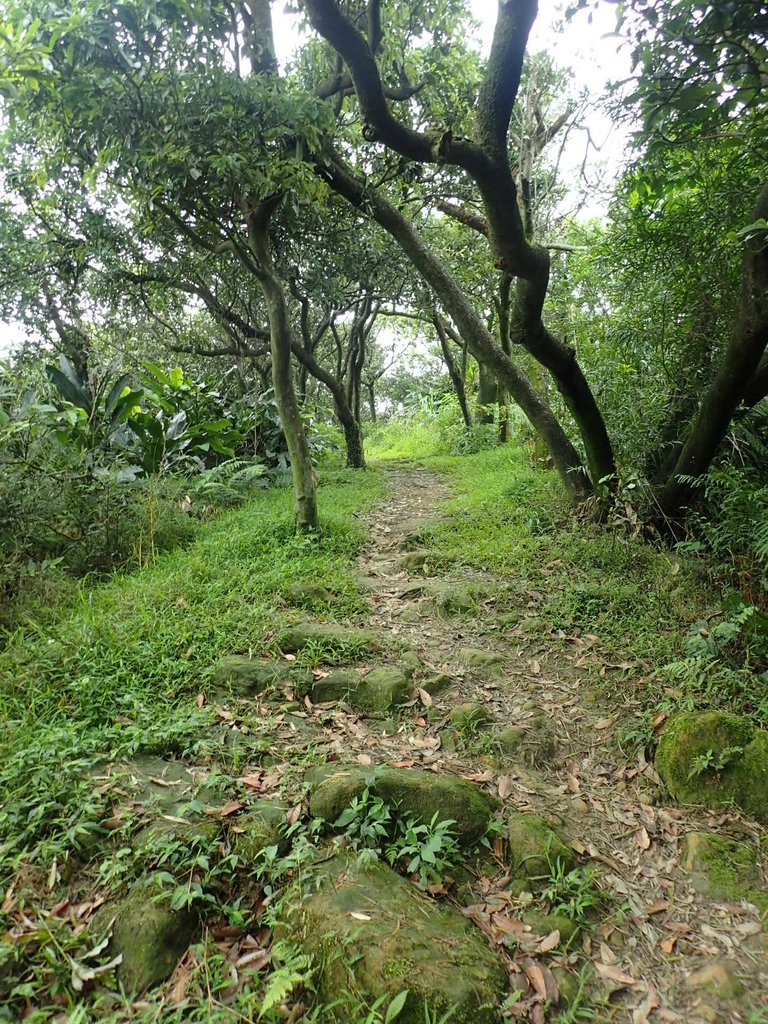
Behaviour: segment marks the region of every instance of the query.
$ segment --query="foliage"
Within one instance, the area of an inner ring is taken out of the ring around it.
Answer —
[[[334,829],[343,830],[345,841],[350,848],[357,851],[363,861],[382,852],[390,864],[416,880],[423,889],[434,883],[440,883],[444,877],[460,860],[461,854],[452,830],[455,821],[439,819],[437,811],[428,823],[409,816],[405,818],[366,788],[359,797],[355,797],[333,824]]]
[[[575,868],[568,871],[559,858],[550,864],[550,877],[546,879],[541,893],[542,897],[549,905],[553,914],[562,915],[579,923],[584,923],[590,913],[606,899],[596,885],[596,874],[593,868]]]

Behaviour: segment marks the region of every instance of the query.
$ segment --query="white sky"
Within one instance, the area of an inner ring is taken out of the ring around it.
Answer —
[[[588,24],[586,12],[582,12],[559,35],[551,28],[555,21],[562,18],[563,0],[539,0],[539,15],[531,36],[529,49],[533,51],[543,49],[554,50],[555,57],[575,70],[575,85],[587,87],[597,100],[608,81],[624,78],[628,73],[628,58],[625,51],[617,50],[618,39],[611,36],[615,21],[615,6],[606,3],[594,13],[592,24]],[[624,154],[625,136],[611,124],[605,115],[592,105],[587,120],[593,142],[600,148],[600,153],[591,152],[586,165],[588,182],[593,185],[601,175],[608,183],[615,179]],[[580,131],[572,134],[561,164],[562,170],[573,189],[578,189],[578,177],[584,157],[586,135]],[[472,10],[481,27],[481,40],[485,49],[490,45],[497,8],[496,0],[470,0]],[[281,57],[288,57],[299,43],[294,21],[276,12],[276,43]],[[23,340],[24,332],[22,328],[0,322],[0,358],[12,351]],[[599,215],[604,208],[605,198],[595,193],[595,198],[582,209],[582,216]],[[602,172],[595,169],[602,165]]]

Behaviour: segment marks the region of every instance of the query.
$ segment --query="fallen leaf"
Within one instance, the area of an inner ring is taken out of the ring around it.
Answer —
[[[222,807],[218,812],[219,816],[223,818],[231,816],[241,810],[245,805],[243,801],[233,800]]]
[[[370,755],[363,753],[359,753],[356,758],[357,762],[365,766],[369,766],[373,763],[372,759]]]
[[[554,930],[540,942],[538,949],[542,953],[546,953],[556,948],[560,941],[560,930]]]
[[[636,985],[637,981],[630,975],[613,965],[607,965],[596,962],[595,969],[605,978],[619,985],[628,987]]]
[[[539,661],[535,659],[533,659],[530,664],[531,673],[537,676],[541,674],[541,665]]]
[[[660,946],[662,950],[665,954],[670,955],[673,953],[675,945],[677,941],[677,936],[673,935],[667,937],[661,941]]]
[[[352,911],[349,916],[354,919],[360,921],[370,921],[373,919],[370,915],[360,912]]]
[[[648,850],[651,845],[651,841],[647,831],[643,826],[635,836],[637,844],[642,850]]]
[[[581,792],[580,787],[580,782],[577,776],[570,774],[567,778],[568,789],[574,794],[578,794]]]
[[[300,817],[302,812],[302,806],[300,802],[294,806],[288,813],[286,818],[288,825],[292,825],[296,823]]]
[[[291,662],[296,660],[296,655],[294,654],[284,654],[283,656],[285,660]]]
[[[650,1013],[661,1005],[660,999],[655,989],[651,985],[645,998],[635,1009],[632,1016],[632,1024],[646,1024]]]
[[[422,703],[425,707],[431,707],[433,704],[433,699],[431,695],[427,691],[422,688],[418,688],[417,691],[420,699]]]
[[[502,800],[506,800],[514,790],[514,784],[512,778],[508,775],[504,775],[499,778],[498,785],[498,792],[499,796]]]
[[[670,904],[667,900],[660,899],[655,901],[646,908],[646,913],[650,916],[669,910]]]
[[[604,730],[609,728],[613,725],[615,720],[612,718],[604,718],[599,720],[595,724],[595,729],[600,730]]]
[[[413,767],[414,763],[413,759],[407,759],[403,760],[390,762],[392,767],[401,768],[408,768]]]
[[[247,788],[257,790],[261,788],[262,784],[261,774],[253,774],[240,777],[239,781]]]
[[[196,703],[198,708],[202,708],[206,702],[206,698],[204,693],[199,693],[196,698]]]

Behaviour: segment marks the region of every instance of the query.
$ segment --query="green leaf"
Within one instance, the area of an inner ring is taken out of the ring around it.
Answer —
[[[409,994],[409,990],[403,990],[392,1000],[387,1009],[384,1020],[384,1024],[389,1024],[397,1018],[404,1008],[407,998]]]

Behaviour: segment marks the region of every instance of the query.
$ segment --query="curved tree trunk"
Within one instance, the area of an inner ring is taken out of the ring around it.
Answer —
[[[450,349],[447,332],[443,321],[438,312],[433,310],[433,322],[436,328],[446,366],[455,391],[465,425],[470,428],[473,422],[467,399],[464,381],[460,368],[456,364]]]
[[[270,253],[268,230],[270,216],[275,204],[259,203],[246,212],[250,247],[256,262],[258,279],[264,295],[270,329],[270,344],[272,360],[272,378],[276,401],[289,452],[296,503],[296,525],[300,532],[319,531],[320,526],[316,498],[315,472],[312,465],[303,421],[294,388],[291,356],[293,338],[284,288],[274,269]]]
[[[478,388],[476,418],[479,423],[489,424],[494,422],[494,408],[498,399],[499,387],[496,377],[486,364],[478,362]]]
[[[656,495],[662,514],[670,520],[677,519],[692,496],[694,479],[706,473],[722,442],[736,410],[759,374],[761,363],[768,344],[768,241],[765,230],[757,233],[745,244],[742,266],[742,287],[738,321],[714,378],[702,400],[686,441],[671,473]],[[753,214],[754,222],[768,217],[768,184],[763,189]]]
[[[510,393],[545,441],[555,466],[572,501],[582,501],[592,493],[592,487],[576,450],[559,423],[529,382],[494,340],[470,304],[459,285],[405,217],[384,198],[354,176],[338,157],[334,156],[332,163],[319,166],[318,171],[334,190],[374,219],[396,240],[417,270],[432,288],[477,359],[487,364],[509,388]]]

